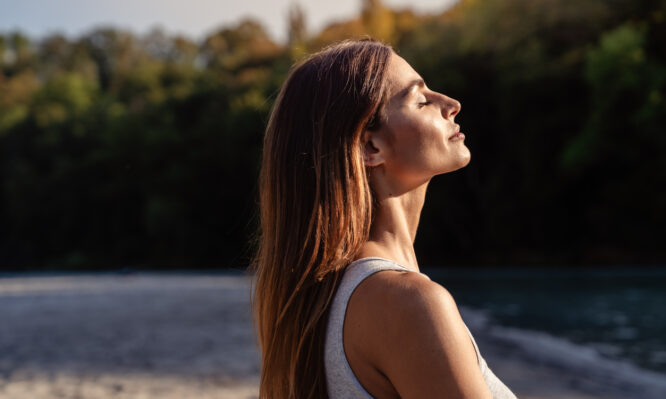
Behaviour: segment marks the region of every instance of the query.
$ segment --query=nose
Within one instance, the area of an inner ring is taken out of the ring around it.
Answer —
[[[461,108],[461,103],[454,99],[444,95],[442,95],[443,99],[442,106],[442,110],[443,116],[447,119],[453,120],[454,116],[460,112]]]
[[[443,94],[437,92],[433,92],[437,95],[441,109],[442,114],[445,119],[449,119],[453,120],[454,116],[460,112],[461,107],[461,103],[458,101]]]

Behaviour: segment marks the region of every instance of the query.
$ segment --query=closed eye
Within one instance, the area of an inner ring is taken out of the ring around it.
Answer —
[[[432,102],[430,101],[425,101],[427,102],[422,102],[418,104],[419,108],[421,108],[428,105],[432,104]]]

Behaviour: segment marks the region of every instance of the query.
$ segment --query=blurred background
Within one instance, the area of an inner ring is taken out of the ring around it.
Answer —
[[[147,327],[137,315],[135,332],[124,334],[131,323],[109,321],[104,329],[120,334],[100,337],[92,347],[102,347],[122,336],[142,336],[117,369],[135,376],[153,367],[180,376],[183,372],[144,364],[146,345],[157,345],[155,353],[195,341],[154,338],[184,326],[171,300],[182,297],[210,312],[188,322],[195,337],[203,327],[228,331],[229,323],[243,321],[222,345],[212,333],[203,341],[226,348],[229,362],[205,363],[200,370],[246,365],[226,372],[223,386],[247,380],[244,390],[210,395],[253,395],[257,368],[245,298],[250,289],[236,271],[244,271],[252,254],[257,224],[257,181],[263,133],[270,110],[291,65],[306,55],[338,40],[369,35],[387,42],[422,75],[430,88],[460,100],[463,110],[457,118],[473,157],[468,167],[432,181],[415,244],[421,265],[454,294],[492,369],[523,397],[542,397],[546,379],[569,381],[570,392],[548,387],[555,397],[666,397],[666,319],[666,97],[666,0],[434,0],[414,2],[395,0],[286,1],[87,1],[0,0],[0,273],[0,316],[11,322],[0,327],[1,347],[13,354],[0,361],[6,384],[18,369],[54,373],[39,354],[31,364],[17,348],[64,347],[83,319],[70,317],[90,314],[92,338],[100,328],[93,316],[106,306],[153,303],[180,326]],[[500,362],[520,349],[526,353],[516,367]],[[542,374],[530,374],[524,360],[545,366]],[[62,327],[62,335],[43,336],[54,324]],[[603,370],[594,376],[579,372],[582,367]],[[248,347],[242,354],[233,351],[241,339]],[[542,390],[523,381],[530,378],[542,381]],[[28,315],[50,321],[35,326]],[[175,277],[182,283],[164,284],[163,278]],[[218,353],[203,345],[198,354]],[[56,352],[52,367],[63,367]],[[553,358],[559,352],[575,359]],[[87,351],[80,364],[92,361]],[[0,397],[13,397],[0,387]]]
[[[208,16],[208,23],[223,17],[203,7],[241,9],[237,4],[201,1],[177,7],[142,1],[139,9],[156,9],[163,21],[145,13],[133,16],[130,2],[97,2],[78,9],[84,2],[51,3],[33,0],[19,3],[4,1],[0,30],[0,264],[3,270],[133,268],[213,268],[244,267],[252,251],[251,238],[256,228],[257,176],[263,130],[272,104],[290,65],[304,55],[337,40],[369,34],[390,43],[425,79],[431,88],[460,100],[463,106],[459,119],[473,157],[468,167],[433,182],[416,242],[422,263],[435,265],[488,264],[663,264],[666,260],[665,232],[666,220],[666,4],[662,1],[606,0],[472,1],[445,3],[429,12],[367,0],[349,2],[348,17],[312,27],[303,6],[274,1],[263,20],[248,15],[216,28],[196,26],[194,14]],[[172,33],[166,23],[180,18],[178,11],[187,9],[176,29],[190,34]],[[100,27],[92,22],[111,20]],[[138,31],[123,29],[128,23]]]

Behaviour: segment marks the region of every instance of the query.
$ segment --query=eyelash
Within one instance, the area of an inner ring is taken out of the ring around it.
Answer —
[[[432,102],[430,101],[425,101],[427,102],[422,102],[418,104],[420,109],[421,108],[423,108],[421,107],[432,104]]]

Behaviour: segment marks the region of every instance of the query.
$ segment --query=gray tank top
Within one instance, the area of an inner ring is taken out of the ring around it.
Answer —
[[[331,399],[367,399],[372,397],[363,387],[354,374],[346,358],[343,345],[343,328],[345,315],[348,302],[354,290],[364,279],[377,272],[384,270],[397,270],[412,271],[411,269],[386,259],[375,257],[370,257],[357,260],[348,266],[338,287],[331,305],[326,334],[324,360],[328,394]],[[469,329],[465,325],[473,343],[483,377],[494,399],[516,399],[515,395],[495,376],[481,355],[477,345]]]

